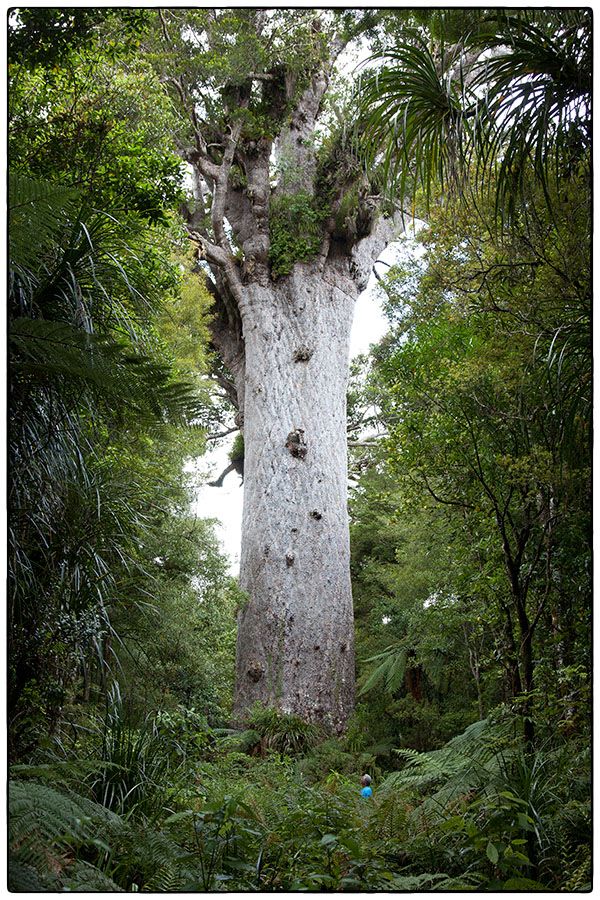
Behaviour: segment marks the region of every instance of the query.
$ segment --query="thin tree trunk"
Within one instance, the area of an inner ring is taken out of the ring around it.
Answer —
[[[248,606],[240,612],[237,648],[237,678],[234,713],[240,720],[256,700],[341,733],[354,701],[353,613],[349,569],[349,535],[347,502],[346,396],[350,332],[355,298],[309,266],[296,265],[293,274],[269,286],[249,285],[242,310],[245,346],[245,392],[244,415],[245,478],[241,565],[241,587],[249,596]]]

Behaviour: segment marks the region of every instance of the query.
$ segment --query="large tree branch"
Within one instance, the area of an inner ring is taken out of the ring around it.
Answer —
[[[405,230],[405,218],[402,210],[397,210],[392,218],[381,216],[376,220],[370,234],[358,241],[352,251],[351,258],[351,273],[359,291],[365,290],[369,280],[373,267],[379,256],[390,243],[398,239]]]
[[[200,257],[222,270],[226,276],[232,290],[233,295],[237,298],[241,284],[241,280],[238,273],[232,256],[220,246],[213,243],[210,239],[196,231],[190,229],[189,234],[191,239],[196,242],[199,248]]]
[[[330,41],[327,57],[312,75],[308,84],[296,104],[287,126],[282,130],[277,143],[277,153],[280,170],[278,192],[286,194],[302,191],[313,194],[316,171],[316,155],[313,143],[314,130],[335,61],[345,45],[347,41],[338,35],[334,35]],[[286,73],[286,92],[288,100],[292,98],[296,88],[296,80],[290,73]],[[313,24],[313,29],[317,35],[320,30],[320,23],[317,17]]]
[[[227,436],[240,430],[237,426],[232,426],[234,427],[229,428],[224,431],[217,433],[207,435],[205,438],[206,441],[215,441]]]
[[[242,474],[242,481],[243,479],[243,466],[242,468],[242,472],[240,472],[240,463],[232,461],[221,473],[217,479],[213,481],[207,482],[208,486],[217,487],[221,487],[223,484],[225,478],[230,472],[234,471],[238,471],[238,474]]]
[[[211,216],[213,231],[217,244],[229,255],[231,255],[231,248],[224,229],[225,209],[229,176],[236,149],[242,129],[242,122],[238,121],[232,127],[226,143],[222,161],[215,179],[212,199]]]
[[[207,287],[214,299],[214,314],[210,322],[211,340],[228,372],[234,377],[231,381],[227,372],[215,371],[214,377],[225,391],[232,404],[238,409],[236,424],[240,428],[243,422],[245,383],[245,347],[239,306],[235,299],[229,299],[228,286],[218,269],[215,274],[215,281],[209,278],[206,282]]]

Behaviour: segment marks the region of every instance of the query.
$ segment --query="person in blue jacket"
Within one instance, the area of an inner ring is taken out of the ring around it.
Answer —
[[[373,792],[370,786],[371,782],[371,778],[368,774],[362,775],[361,782],[362,788],[360,793],[363,798],[367,798],[372,797]]]

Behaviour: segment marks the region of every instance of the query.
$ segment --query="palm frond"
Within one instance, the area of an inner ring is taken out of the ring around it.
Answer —
[[[424,41],[417,35],[412,35],[410,40],[401,41],[394,49],[370,57],[366,62],[371,64],[385,61],[387,66],[361,80],[361,105],[362,115],[359,126],[362,141],[371,146],[373,162],[383,150],[383,177],[389,191],[404,197],[411,182],[413,193],[417,186],[422,186],[428,199],[437,183],[443,183],[457,189],[460,183],[460,171],[469,129],[462,94],[465,88],[460,79],[458,84],[446,73],[442,72]]]
[[[367,60],[384,68],[363,78],[359,90],[360,114],[358,128],[362,140],[370,147],[372,164],[380,160],[389,191],[404,198],[410,189],[414,198],[420,187],[428,203],[434,187],[457,192],[464,187],[469,170],[473,165],[475,182],[484,197],[493,192],[497,216],[502,223],[515,215],[529,189],[530,172],[541,187],[545,202],[551,210],[553,202],[550,178],[558,179],[582,160],[589,160],[591,135],[590,118],[591,86],[591,21],[588,10],[565,11],[534,21],[521,14],[485,13],[478,27],[464,34],[447,53],[443,44],[435,55],[417,32],[405,31],[396,46]]]

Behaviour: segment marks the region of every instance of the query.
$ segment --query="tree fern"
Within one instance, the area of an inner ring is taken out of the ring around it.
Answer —
[[[197,852],[193,852],[193,846],[185,843],[193,838],[190,826],[185,834],[178,828],[174,834],[170,834],[168,827],[151,827],[146,824],[131,822],[127,830],[120,835],[119,841],[115,845],[111,863],[111,875],[117,882],[130,888],[135,884],[137,888],[146,891],[182,890],[190,880],[197,880],[200,866]]]
[[[403,642],[389,646],[381,653],[367,659],[366,662],[374,662],[378,664],[366,678],[359,691],[360,696],[375,688],[382,687],[389,693],[393,693],[401,686],[405,674],[408,656],[408,647]]]
[[[394,790],[406,788],[418,789],[438,787],[432,794],[431,804],[439,808],[448,804],[453,798],[490,783],[495,775],[500,773],[507,758],[517,752],[511,741],[511,728],[508,723],[492,726],[486,719],[473,724],[439,750],[422,753],[404,748],[396,751],[407,763],[402,771],[389,776],[382,785],[382,791]]]
[[[80,382],[82,386],[92,389],[100,399],[118,401],[125,394],[133,408],[149,422],[163,419],[177,421],[190,421],[200,412],[192,384],[172,380],[170,368],[150,358],[133,354],[128,344],[86,333],[68,323],[23,317],[12,320],[10,328],[10,342],[15,353],[12,369],[14,379],[35,379],[46,383],[57,378]]]

